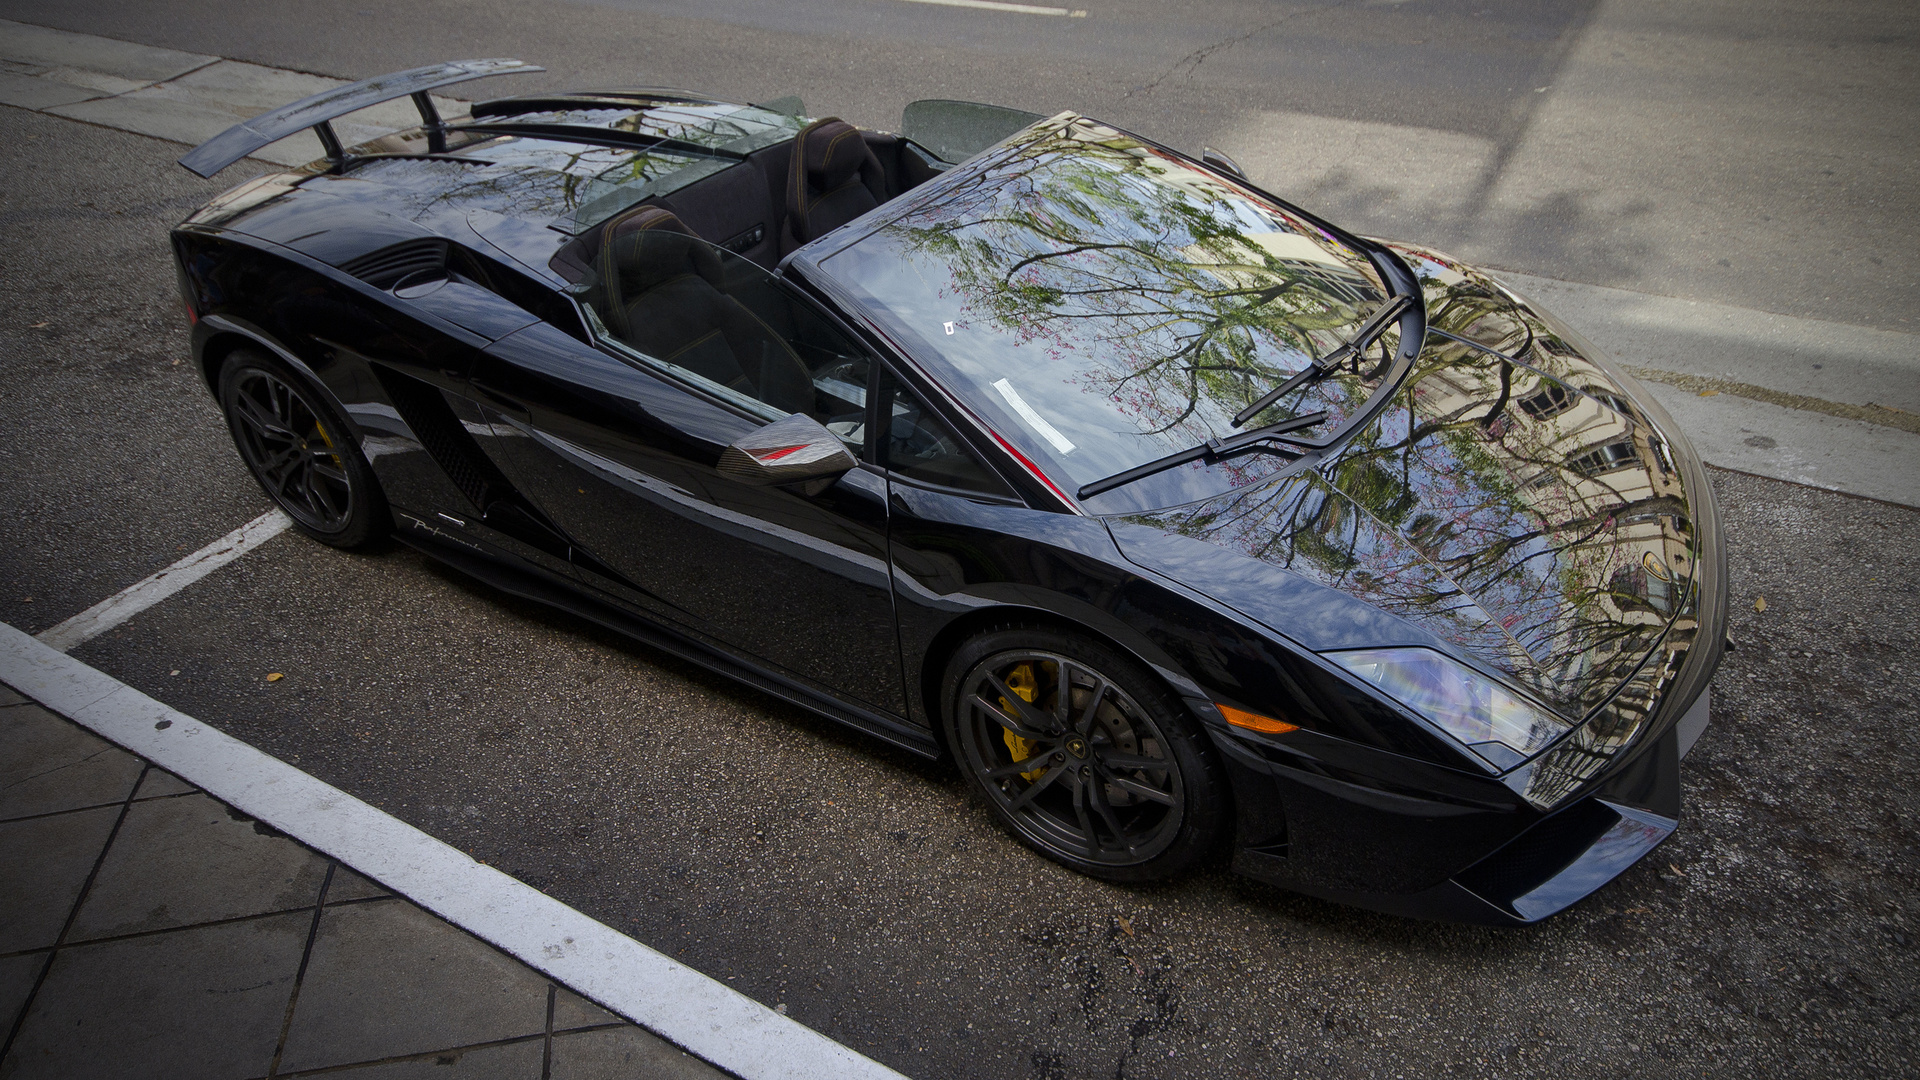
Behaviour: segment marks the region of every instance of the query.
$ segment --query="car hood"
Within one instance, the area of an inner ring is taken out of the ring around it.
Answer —
[[[1559,323],[1469,267],[1428,250],[1396,248],[1421,280],[1430,330],[1413,368],[1376,421],[1311,468],[1183,507],[1110,519],[1117,544],[1129,559],[1192,587],[1316,651],[1406,644],[1440,649],[1526,690],[1572,720],[1603,704],[1655,650],[1670,625],[1694,603],[1693,570],[1698,551],[1688,493],[1676,457],[1692,450],[1654,422],[1666,420],[1640,389]]]

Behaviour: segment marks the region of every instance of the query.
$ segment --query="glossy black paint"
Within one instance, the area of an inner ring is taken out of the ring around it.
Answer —
[[[885,479],[857,469],[817,496],[742,483],[717,470],[721,450],[758,424],[542,324],[497,342],[485,351],[470,385],[496,436],[488,441],[489,456],[585,557],[574,561],[585,582],[683,630],[735,648],[787,674],[893,715],[903,711],[898,649],[893,648],[892,603],[887,573]]]
[[[454,212],[323,163],[241,185],[187,220],[173,234],[197,361],[208,377],[235,345],[271,348],[338,403],[387,494],[402,540],[508,591],[567,609],[929,756],[939,753],[937,684],[956,646],[992,626],[1042,622],[1096,634],[1149,667],[1192,707],[1228,768],[1236,806],[1235,869],[1313,895],[1409,915],[1509,925],[1541,919],[1601,886],[1671,832],[1679,816],[1677,721],[1704,691],[1718,658],[1726,598],[1716,519],[1704,476],[1656,405],[1527,306],[1442,256],[1342,237],[1372,259],[1395,288],[1426,302],[1402,317],[1398,373],[1353,429],[1375,433],[1422,408],[1398,380],[1425,370],[1477,407],[1512,412],[1514,370],[1548,366],[1535,340],[1560,342],[1535,395],[1603,393],[1653,470],[1671,445],[1661,540],[1692,564],[1605,674],[1557,683],[1579,724],[1560,745],[1504,774],[1319,654],[1388,644],[1430,647],[1513,680],[1525,677],[1527,659],[1477,649],[1458,612],[1433,615],[1291,558],[1251,557],[1220,531],[1211,503],[1295,510],[1311,501],[1354,500],[1355,441],[1325,440],[1285,467],[1229,488],[1200,467],[1080,504],[925,375],[909,331],[865,309],[818,266],[831,236],[795,253],[786,276],[872,353],[875,403],[893,378],[929,404],[1015,496],[972,495],[890,474],[872,436],[861,464],[818,495],[736,482],[715,468],[724,446],[765,422],[595,345],[550,258],[571,236],[485,208]],[[381,285],[345,270],[404,243],[442,245],[440,269]],[[1412,568],[1431,568],[1459,555],[1414,529],[1379,540]],[[1262,537],[1338,560],[1326,530],[1261,524]],[[1229,725],[1215,703],[1282,718],[1301,730],[1269,736]],[[965,164],[926,186],[967,184]],[[1445,505],[1431,486],[1406,497]]]

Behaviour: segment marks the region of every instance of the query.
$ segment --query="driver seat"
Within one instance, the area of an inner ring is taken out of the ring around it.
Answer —
[[[791,156],[781,249],[782,256],[873,209],[887,200],[885,170],[858,129],[837,118],[820,118],[797,134]]]

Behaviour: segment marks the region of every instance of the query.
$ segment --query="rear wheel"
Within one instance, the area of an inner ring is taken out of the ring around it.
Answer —
[[[944,721],[950,748],[967,778],[1015,835],[1037,851],[1080,872],[1112,881],[1145,881],[1171,876],[1195,864],[1215,848],[1227,818],[1225,782],[1211,748],[1177,699],[1135,663],[1092,639],[1040,628],[1008,628],[972,640],[950,660],[943,683]]]
[[[385,501],[369,466],[352,442],[345,421],[320,392],[283,360],[243,347],[225,357],[218,380],[219,398],[238,452],[264,490],[303,533],[328,544],[345,548],[360,546],[386,533],[390,525]]]

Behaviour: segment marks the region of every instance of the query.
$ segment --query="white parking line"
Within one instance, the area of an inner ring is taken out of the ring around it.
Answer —
[[[292,522],[277,508],[255,519],[218,540],[37,635],[40,642],[63,653],[120,624],[183,589],[283,532]]]
[[[45,645],[8,624],[0,623],[0,681],[255,818],[336,859],[574,990],[717,1066],[747,1080],[906,1080],[897,1073],[617,931],[346,793]]]
[[[1088,14],[1087,10],[1003,2],[999,0],[902,0],[906,2],[981,9],[1023,14],[1060,17],[1085,18]]]

